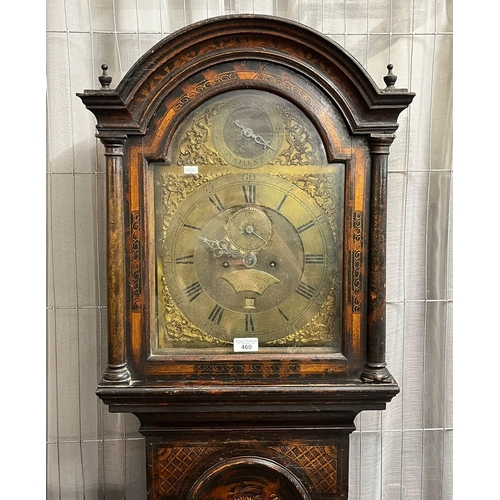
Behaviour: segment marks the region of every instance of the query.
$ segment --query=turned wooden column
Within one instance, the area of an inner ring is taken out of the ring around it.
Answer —
[[[106,166],[107,212],[107,277],[108,331],[108,364],[103,376],[102,383],[128,384],[131,378],[126,361],[125,327],[126,321],[126,301],[125,246],[124,204],[123,187],[123,148],[127,137],[123,135],[108,136],[101,134],[97,136],[105,146]]]
[[[368,304],[367,339],[367,361],[364,368],[362,379],[367,382],[385,382],[392,381],[392,377],[386,367],[385,356],[386,324],[386,236],[387,214],[387,172],[389,149],[395,137],[395,134],[372,134],[368,140],[371,158],[371,188],[370,211],[369,250]]]

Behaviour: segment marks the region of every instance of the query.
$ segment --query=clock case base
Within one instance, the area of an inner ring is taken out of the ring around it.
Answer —
[[[241,497],[252,499],[307,500],[348,499],[349,435],[355,430],[354,419],[361,410],[381,410],[400,391],[395,381],[385,384],[352,383],[348,388],[343,384],[339,387],[323,384],[295,384],[291,386],[207,385],[202,389],[195,387],[161,387],[155,386],[131,388],[100,386],[97,392],[112,412],[132,412],[141,421],[140,431],[146,440],[148,500],[214,500],[230,498],[239,489],[249,495],[253,492],[256,496]],[[137,390],[137,399],[130,397],[129,391]]]
[[[143,432],[146,436],[149,494],[148,500],[182,500],[230,498],[238,486],[243,490],[257,485],[266,500],[276,497],[282,500],[298,500],[347,499],[348,481],[349,434],[353,428],[351,423],[344,426],[339,425],[334,428],[309,426],[304,428],[253,426],[234,426],[218,428],[193,429],[175,428],[167,430],[163,427],[156,431],[143,424]],[[213,495],[214,490],[222,496]]]

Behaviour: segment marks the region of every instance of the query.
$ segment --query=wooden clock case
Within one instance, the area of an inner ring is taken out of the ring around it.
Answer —
[[[293,22],[272,17],[247,15],[220,17],[194,24],[162,40],[138,60],[115,89],[111,89],[105,66],[100,89],[77,94],[97,119],[97,136],[104,144],[107,167],[108,291],[108,365],[96,392],[112,412],[132,412],[139,418],[147,449],[148,498],[152,500],[219,499],[287,500],[346,499],[348,494],[349,435],[354,429],[354,419],[361,410],[381,410],[400,391],[385,364],[385,275],[387,172],[389,149],[395,137],[398,116],[411,102],[415,94],[396,88],[390,65],[385,89],[380,90],[359,63],[338,45],[313,30]],[[342,270],[342,337],[340,353],[311,354],[306,350],[291,353],[213,354],[152,355],[151,332],[155,327],[153,310],[155,297],[153,251],[151,244],[152,221],[148,213],[147,169],[154,161],[164,161],[176,131],[188,114],[214,96],[238,89],[263,90],[280,96],[299,108],[312,121],[322,140],[328,161],[345,165]]]

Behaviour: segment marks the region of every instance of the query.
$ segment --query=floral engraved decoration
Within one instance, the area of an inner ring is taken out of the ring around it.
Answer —
[[[312,137],[300,119],[282,105],[277,105],[276,107],[284,123],[285,137],[289,147],[281,151],[276,160],[272,164],[301,166],[312,165],[317,165],[321,163],[317,146],[313,144]]]
[[[139,212],[135,211],[131,213],[131,220],[130,225],[131,229],[130,234],[130,260],[131,276],[130,280],[132,300],[132,311],[142,311],[142,292],[141,273],[140,260],[141,254],[140,233],[141,229],[140,224],[140,216]]]
[[[334,339],[334,333],[340,327],[339,320],[338,307],[341,288],[341,274],[340,259],[333,258],[331,262],[334,267],[334,283],[327,297],[323,297],[324,302],[317,315],[306,325],[301,329],[288,336],[265,343],[269,345],[287,346],[292,345],[323,345],[330,344]],[[339,243],[340,231],[338,220],[340,207],[337,206],[341,186],[337,175],[331,174],[304,174],[299,176],[280,173],[276,175],[294,184],[309,194],[323,210],[332,230],[336,245]]]
[[[177,210],[184,199],[190,194],[204,184],[222,176],[229,174],[226,171],[207,175],[198,174],[188,176],[171,173],[163,173],[161,177],[162,187],[163,222],[162,233],[163,238],[174,214]]]
[[[362,237],[363,233],[363,216],[362,212],[354,212],[353,217],[354,237],[353,235],[354,249],[352,253],[352,267],[353,271],[352,276],[352,286],[351,284],[352,291],[351,295],[352,305],[352,311],[355,313],[361,313],[361,294],[362,278],[361,274],[363,241]]]
[[[164,278],[162,278],[163,287],[164,317],[166,323],[165,334],[165,341],[170,342],[195,343],[203,342],[203,343],[224,345],[225,344],[230,344],[230,342],[225,341],[208,334],[197,328],[185,319],[183,315],[178,310],[174,303],[167,286]]]
[[[212,119],[224,104],[219,104],[206,109],[202,115],[193,119],[191,128],[187,132],[180,142],[179,147],[179,158],[177,162],[178,166],[193,165],[227,165],[227,163],[220,155],[217,151],[208,145],[211,140],[211,133]]]

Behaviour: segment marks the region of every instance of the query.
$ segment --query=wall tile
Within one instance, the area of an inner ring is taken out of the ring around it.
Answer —
[[[47,72],[47,144],[48,171],[52,173],[70,173],[74,170],[72,123],[71,114],[68,110],[67,104],[71,98],[71,92],[68,47],[68,38],[66,33],[48,33],[46,43],[46,55],[47,67],[53,69]]]
[[[382,89],[386,87],[383,77],[387,75],[387,65],[391,62],[389,57],[391,40],[389,35],[385,34],[380,35],[376,34],[370,34],[367,41],[368,49],[368,55],[366,69],[379,88]]]
[[[392,24],[392,32],[400,34],[403,33],[411,33],[413,24],[413,2],[406,0],[392,0],[391,20]]]
[[[381,485],[382,493],[381,498],[384,500],[399,500],[405,497],[401,497],[402,483],[402,459],[401,450],[403,438],[402,432],[384,431],[381,436],[382,449],[381,454],[382,458],[381,481]]]
[[[442,492],[441,500],[452,500],[453,496],[453,432],[450,428],[450,430],[445,430],[444,437],[443,471]]]
[[[77,442],[81,439],[80,430],[80,383],[79,332],[78,309],[56,309],[55,320],[57,395],[58,423],[58,436],[61,441],[73,441]]]
[[[83,466],[84,488],[85,500],[99,500],[103,499],[102,477],[102,444],[98,441],[93,441],[89,442],[82,442],[82,451],[81,449]]]
[[[358,33],[359,34],[367,33],[368,27],[368,7],[367,2],[361,2],[358,0],[345,0],[345,22],[346,32],[354,34]]]
[[[104,0],[89,0],[91,16],[91,29],[95,31],[112,31],[116,29],[115,19],[114,3]]]
[[[406,174],[394,173],[388,175],[387,225],[386,242],[387,240],[386,261],[386,298],[387,302],[399,302],[404,300],[404,291],[405,246],[400,244],[404,237],[404,224],[406,213]]]
[[[429,179],[429,200],[428,202],[426,256],[426,298],[429,300],[442,300],[447,298],[448,259],[449,253],[448,229],[450,206],[451,172],[430,172]]]
[[[100,438],[98,425],[99,405],[99,400],[95,393],[96,388],[102,374],[98,372],[99,339],[98,322],[98,312],[96,308],[84,308],[79,310],[78,320],[79,322],[79,346],[80,374],[79,380],[80,408],[81,436],[82,440],[97,440]]]
[[[136,499],[145,498],[147,491],[146,472],[146,450],[145,441],[142,437],[141,439],[129,439],[125,442],[126,448],[126,498]]]
[[[437,0],[436,5],[436,26],[437,32],[453,32],[453,4],[454,4],[452,0]]]
[[[60,498],[67,500],[84,500],[84,484],[83,467],[81,453],[81,446],[79,442],[61,442],[59,445],[60,484]]]
[[[331,34],[345,34],[345,23],[344,19],[345,5],[343,2],[323,2],[323,25],[324,33]]]
[[[414,8],[413,7],[414,17],[414,24],[413,28],[416,33],[434,33],[436,28],[436,14],[435,7],[434,3],[427,0],[413,0]]]
[[[423,452],[424,451],[422,486],[422,498],[437,499],[442,498],[443,482],[443,463],[444,441],[444,430],[424,430]]]
[[[71,1],[65,0],[65,5],[68,28],[69,31],[78,32],[90,32],[91,28],[91,19],[90,2],[87,0],[83,0]]]
[[[51,253],[54,261],[53,266],[54,306],[59,307],[74,307],[77,303],[76,262],[76,252],[74,190],[74,177],[70,174],[52,174],[50,184],[50,197],[51,205],[50,209],[51,225]]]
[[[382,464],[380,459],[382,451],[381,432],[361,432],[361,438],[360,457],[361,461],[360,488],[360,500],[381,500],[382,486]]]
[[[67,27],[66,22],[65,6],[66,2],[65,0],[51,0],[46,2],[46,27],[48,31],[66,31]]]
[[[417,171],[429,170],[431,162],[431,126],[433,97],[432,88],[432,80],[435,43],[434,37],[426,35],[415,35],[413,39],[412,54],[412,67],[419,69],[412,71],[409,90],[417,94],[411,105],[409,131],[410,144],[409,153],[409,169]]]
[[[424,398],[423,402],[424,428],[443,428],[444,424],[445,382],[446,327],[447,319],[447,302],[433,302],[431,301],[426,304],[426,326],[424,359],[425,363],[424,380]]]
[[[58,443],[49,443],[47,444],[46,473],[47,477],[46,482],[47,482],[46,489],[46,500],[58,500],[61,498],[60,493],[60,475],[58,451]],[[73,458],[69,459],[73,461]]]
[[[423,428],[423,384],[424,362],[425,324],[425,303],[421,302],[406,303],[405,311],[404,348],[403,377],[400,382],[402,390],[403,418],[403,429],[419,429]]]
[[[368,21],[368,31],[371,33],[389,33],[391,30],[390,21],[391,23],[391,6],[392,0],[369,0],[367,13]]]
[[[354,34],[348,34],[344,36],[345,42],[342,44],[345,48],[352,56],[356,58],[360,65],[366,68],[368,55],[367,53],[368,47],[368,36],[365,34]]]
[[[387,307],[386,358],[387,366],[392,375],[400,386],[403,381],[404,365],[403,367],[404,351],[404,325],[405,317],[404,313],[405,309],[403,303],[388,303]],[[381,412],[381,429],[385,431],[402,429],[403,424],[402,420],[403,416],[403,399],[400,392],[387,405],[386,410]]]
[[[126,498],[126,445],[124,440],[105,440],[103,445],[104,453],[105,474],[103,483],[103,495],[106,500],[122,500]]]
[[[425,300],[426,296],[427,245],[427,237],[426,233],[428,222],[428,209],[427,202],[429,194],[429,173],[425,172],[412,172],[408,174],[408,182],[406,190],[405,235],[405,269],[404,273],[405,291],[405,296],[406,300]]]
[[[46,419],[47,427],[47,442],[52,443],[56,443],[58,439],[58,416],[57,393],[57,346],[55,314],[55,310],[47,309],[47,359],[46,363],[47,371],[47,391],[46,395],[47,413]]]
[[[435,51],[433,69],[432,92],[432,115],[430,131],[431,131],[431,169],[450,169],[452,162],[453,126],[453,66],[447,62],[451,60],[453,51],[453,39],[451,35],[438,35],[435,39]]]
[[[423,430],[409,430],[403,432],[402,455],[402,483],[401,496],[402,500],[426,498],[422,495],[423,461]],[[427,497],[430,499],[435,497]],[[436,500],[440,498],[438,496]]]
[[[453,302],[449,302],[447,306],[446,331],[445,362],[445,395],[444,418],[444,426],[447,430],[453,428],[453,347]]]
[[[349,446],[349,457],[350,461],[349,466],[349,500],[359,500],[360,498],[361,458],[361,434],[359,431],[355,431],[350,435]]]
[[[74,176],[75,188],[75,224],[77,289],[78,301],[79,307],[94,307],[98,305],[99,296],[98,283],[98,256],[97,225],[95,220],[96,214],[96,174],[78,174]]]

